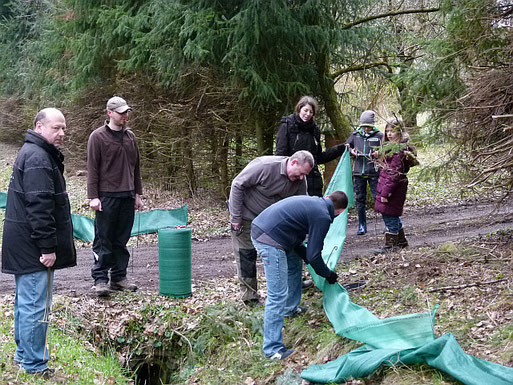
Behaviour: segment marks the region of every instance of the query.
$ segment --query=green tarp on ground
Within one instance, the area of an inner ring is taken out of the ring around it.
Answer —
[[[140,234],[152,233],[156,232],[160,229],[186,225],[188,220],[188,209],[186,204],[181,207],[174,209],[156,209],[144,212],[136,212],[133,227],[131,233],[131,237]],[[73,230],[74,237],[86,242],[91,242],[94,238],[94,219],[76,214],[72,214]],[[6,204],[7,194],[0,191],[0,208],[5,210]]]
[[[321,277],[317,276],[313,270],[309,269],[317,286],[323,293],[323,304],[325,311],[337,334],[367,344],[324,365],[314,365],[302,372],[301,376],[305,379],[316,383],[344,382],[351,378],[365,377],[382,365],[403,365],[426,363],[451,375],[458,380],[468,385],[478,385],[489,384],[500,385],[513,384],[513,368],[507,367],[493,363],[465,354],[453,336],[449,334],[436,338],[434,334],[434,317],[436,309],[427,312],[380,319],[364,308],[351,302],[347,292],[340,284],[330,285]],[[331,269],[335,267],[340,256],[346,236],[347,210],[336,218],[329,231],[324,243],[323,258]],[[346,191],[352,205],[353,198],[350,161],[347,150],[343,155],[326,193],[338,190]]]
[[[404,350],[391,348],[375,349],[369,345],[365,345],[324,365],[315,365],[302,372],[302,377],[310,381],[319,383],[334,382],[343,382],[352,377],[357,378],[366,377],[382,365],[408,365],[425,363],[451,375],[463,383],[469,385],[474,384],[509,385],[513,383],[513,369],[468,355],[464,352],[452,334],[448,333],[436,339],[417,348]]]

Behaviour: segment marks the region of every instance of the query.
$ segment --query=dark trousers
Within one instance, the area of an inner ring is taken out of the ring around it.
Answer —
[[[94,264],[91,270],[92,277],[95,283],[104,282],[109,282],[109,278],[108,274],[110,270],[110,278],[112,282],[118,282],[126,278],[127,272],[127,268],[130,255],[126,246],[129,240],[134,220],[135,211],[134,207],[135,199],[131,197],[116,198],[112,197],[101,197],[102,211],[96,211],[95,224],[95,237],[93,243]]]
[[[309,196],[315,196],[322,197],[323,191],[323,180],[318,170],[316,173],[312,170],[306,177],[307,181],[307,187],[308,191],[307,191]]]
[[[374,176],[353,176],[353,182],[355,197],[359,220],[360,224],[366,224],[366,213],[367,191],[367,184],[369,185],[373,199],[377,198],[376,197],[376,193],[378,181],[378,175]]]
[[[252,221],[243,219],[242,224],[243,228],[239,231],[231,231],[232,242],[234,250],[234,254],[237,265],[237,273],[239,281],[242,298],[243,301],[258,300],[258,296],[257,267],[256,268],[257,253],[251,240],[251,225]]]

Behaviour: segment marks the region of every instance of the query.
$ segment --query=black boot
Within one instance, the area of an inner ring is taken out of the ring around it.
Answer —
[[[358,214],[359,224],[358,228],[357,235],[362,235],[366,234],[367,230],[366,217],[366,212],[365,208],[361,209],[358,209]]]
[[[408,242],[405,236],[404,230],[402,227],[399,231],[398,235],[398,239],[397,246],[401,248],[405,248],[408,247]]]

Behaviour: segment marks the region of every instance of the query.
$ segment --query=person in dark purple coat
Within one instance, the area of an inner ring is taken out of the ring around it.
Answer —
[[[408,144],[409,136],[405,130],[401,120],[395,118],[387,120],[385,131],[385,142],[379,152],[382,166],[377,187],[377,193],[375,203],[375,211],[381,213],[386,227],[384,251],[407,247],[408,243],[405,236],[401,217],[406,196],[408,184],[407,174],[411,167],[419,164],[416,155],[415,147]]]

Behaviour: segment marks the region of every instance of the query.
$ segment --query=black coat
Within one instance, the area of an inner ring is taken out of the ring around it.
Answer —
[[[318,168],[318,164],[323,164],[335,159],[343,154],[345,149],[344,145],[333,146],[325,151],[322,150],[320,129],[313,120],[304,123],[297,114],[294,113],[288,116],[282,117],[276,140],[276,155],[287,156],[291,156],[296,152],[302,150],[309,151],[313,156],[315,161],[315,165],[311,172],[307,175],[308,190],[308,194],[312,196],[322,196],[323,182],[321,174]]]
[[[41,254],[55,252],[57,257],[53,269],[59,269],[76,265],[76,253],[73,241],[73,234],[70,207],[63,172],[63,156],[58,149],[32,130],[28,130],[24,144],[20,150],[15,161],[8,191],[2,246],[2,272],[14,274],[26,274],[47,269],[39,260]]]

